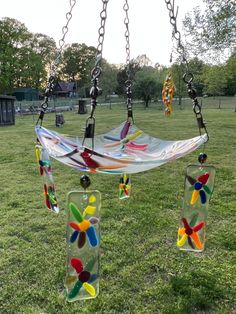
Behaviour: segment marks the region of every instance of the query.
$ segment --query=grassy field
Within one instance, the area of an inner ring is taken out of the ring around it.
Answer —
[[[233,103],[230,110],[205,109],[204,113],[210,138],[205,150],[208,155],[208,162],[216,167],[216,179],[214,192],[209,209],[206,244],[206,249],[203,253],[182,252],[176,246],[177,233],[182,203],[185,167],[190,163],[196,163],[198,155],[201,149],[174,162],[169,163],[148,172],[132,175],[132,198],[122,201],[118,200],[118,187],[119,175],[91,174],[92,188],[100,190],[102,194],[101,227],[102,237],[100,294],[96,299],[70,303],[64,299],[64,285],[66,253],[66,195],[71,190],[80,189],[79,180],[81,174],[57,162],[53,162],[54,177],[57,187],[57,194],[62,211],[57,215],[50,212],[44,207],[41,179],[36,165],[34,145],[35,141],[34,125],[31,116],[17,117],[16,126],[0,127],[0,225],[1,229],[0,246],[0,313],[49,314],[61,313],[65,314],[84,313],[88,314],[139,313],[165,313],[173,314],[212,313],[217,314],[236,313],[236,138],[236,116]],[[184,139],[199,135],[195,118],[190,105],[181,110],[176,110],[171,118],[165,118],[162,112],[153,106],[146,110],[139,108],[134,112],[136,125],[148,134],[165,139]],[[113,106],[110,111],[105,105],[96,109],[96,133],[106,132],[126,119],[126,110]],[[79,115],[67,111],[64,115],[66,123],[59,131],[70,135],[82,135],[86,115]],[[54,123],[55,117],[53,113],[45,116],[44,126],[56,130]]]

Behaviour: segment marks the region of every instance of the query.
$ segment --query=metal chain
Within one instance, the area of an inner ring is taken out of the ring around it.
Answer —
[[[186,83],[187,91],[189,96],[192,100],[193,106],[193,111],[195,114],[197,121],[200,135],[202,134],[201,133],[202,128],[205,132],[207,136],[207,140],[209,140],[209,136],[207,130],[201,111],[201,106],[198,101],[196,91],[193,86],[192,84],[194,77],[192,73],[189,70],[188,64],[186,56],[186,52],[181,40],[181,34],[177,27],[177,23],[178,7],[175,13],[175,0],[169,1],[171,0],[165,0],[166,5],[169,12],[170,23],[173,27],[173,31],[172,36],[176,39],[177,43],[177,49],[178,53],[182,56],[182,59],[185,64],[186,68],[186,71],[183,77],[184,82]]]
[[[55,76],[57,71],[57,68],[61,61],[62,52],[65,44],[65,38],[69,30],[68,26],[72,18],[72,11],[75,5],[77,0],[70,0],[70,12],[69,10],[66,14],[66,23],[62,28],[62,37],[59,41],[59,49],[56,57],[51,67],[51,74]]]
[[[41,105],[41,107],[38,119],[36,123],[36,125],[38,125],[40,120],[40,126],[42,126],[44,115],[48,107],[49,96],[50,97],[51,96],[55,86],[56,76],[57,72],[57,68],[61,60],[62,52],[65,44],[65,40],[66,34],[67,34],[69,29],[68,27],[69,23],[72,18],[72,11],[75,5],[77,0],[70,0],[70,11],[66,13],[66,21],[67,19],[65,26],[63,26],[62,31],[63,36],[62,37],[59,41],[59,49],[56,56],[55,60],[52,63],[50,69],[50,73],[46,89],[44,95],[44,99]]]
[[[124,3],[123,9],[125,12],[125,16],[124,23],[126,28],[125,32],[126,46],[125,45],[126,51],[126,68],[127,80],[125,81],[127,100],[126,99],[127,110],[128,120],[130,120],[131,119],[133,123],[132,99],[132,89],[131,91],[132,83],[131,79],[130,62],[130,45],[129,38],[130,40],[129,23],[128,9],[129,10],[128,0],[125,0],[125,5]]]
[[[101,65],[102,55],[103,49],[103,45],[105,33],[105,26],[107,15],[107,5],[109,0],[102,0],[103,5],[102,10],[100,13],[100,18],[101,18],[100,22],[100,26],[98,30],[99,37],[98,38],[98,43],[96,55],[95,66],[92,70],[91,74],[92,78],[92,80],[98,79],[102,72]]]
[[[83,145],[86,138],[91,138],[92,140],[92,150],[94,147],[94,141],[95,123],[95,119],[94,114],[97,104],[97,97],[102,94],[102,90],[98,87],[98,79],[100,76],[102,72],[101,64],[103,48],[103,45],[105,33],[105,26],[107,15],[107,5],[109,0],[102,0],[103,6],[100,15],[101,20],[100,21],[100,26],[98,30],[99,37],[98,38],[98,44],[96,54],[95,67],[92,69],[91,74],[92,80],[91,78],[92,86],[90,90],[91,104],[91,112],[89,117],[87,118],[86,123],[84,136],[82,144]]]
[[[129,29],[129,18],[128,13],[129,7],[128,2],[129,1],[125,0],[125,3],[123,7],[124,10],[126,15],[124,21],[124,22],[126,29],[125,34],[126,44],[125,49],[126,47],[126,65],[127,69],[126,74],[127,72],[128,81],[130,78],[130,47],[129,38],[130,34]]]

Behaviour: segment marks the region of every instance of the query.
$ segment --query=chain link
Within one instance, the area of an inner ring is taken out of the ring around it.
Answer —
[[[102,73],[101,64],[103,48],[103,45],[105,33],[105,26],[107,15],[107,9],[108,1],[110,0],[102,0],[103,5],[102,10],[100,13],[100,26],[98,30],[98,35],[99,33],[98,39],[98,43],[96,55],[95,66],[92,71],[91,73],[92,77],[92,79],[94,79],[98,78],[101,74]]]
[[[126,28],[125,32],[126,46],[125,45],[126,53],[126,65],[127,69],[126,73],[127,73],[128,80],[130,80],[130,44],[129,39],[130,35],[129,28],[129,20],[128,11],[129,9],[128,0],[125,0],[125,5],[124,3],[123,10],[124,10],[126,15],[124,21],[125,26]]]
[[[125,13],[125,17],[124,21],[125,27],[125,31],[126,47],[125,45],[126,53],[126,68],[127,80],[125,81],[127,100],[126,100],[128,120],[132,120],[132,122],[134,122],[133,120],[132,101],[132,88],[131,90],[132,84],[131,78],[130,61],[130,43],[129,38],[130,40],[129,23],[129,18],[128,13],[129,9],[128,0],[125,0],[125,5],[124,3],[123,9]]]
[[[68,26],[72,18],[72,11],[75,5],[77,0],[70,0],[70,12],[69,10],[66,14],[66,23],[62,28],[62,37],[59,41],[59,49],[56,57],[51,67],[51,75],[52,75],[56,76],[57,68],[61,61],[62,52],[65,44],[65,38],[69,30]]]
[[[62,31],[62,37],[59,41],[59,49],[57,53],[56,57],[52,63],[50,69],[50,73],[46,88],[44,94],[44,99],[42,103],[41,102],[41,107],[38,119],[36,123],[36,125],[38,125],[40,121],[40,126],[42,126],[44,115],[48,107],[48,103],[50,96],[51,96],[54,89],[56,80],[57,68],[59,64],[61,61],[62,52],[65,44],[65,40],[66,34],[67,34],[69,29],[68,27],[69,23],[72,18],[72,11],[75,5],[77,0],[70,0],[70,11],[66,13],[66,21],[67,19],[65,26],[63,26]]]
[[[107,15],[107,9],[108,1],[110,0],[102,0],[103,5],[102,9],[100,13],[100,26],[98,30],[98,43],[95,60],[95,66],[92,70],[91,73],[92,81],[91,79],[92,85],[92,86],[90,90],[91,104],[91,109],[90,116],[87,118],[85,127],[85,131],[83,140],[82,144],[83,146],[86,138],[91,138],[92,140],[92,150],[94,147],[94,143],[95,123],[95,119],[94,115],[97,104],[97,97],[101,95],[102,94],[102,90],[98,87],[98,80],[102,72],[101,64],[103,48],[103,45],[105,33],[105,27]]]
[[[184,82],[186,83],[187,91],[189,96],[192,100],[193,106],[193,111],[195,114],[198,125],[200,135],[201,135],[201,131],[203,128],[207,136],[207,140],[209,140],[209,136],[204,121],[201,111],[201,106],[198,101],[196,93],[196,91],[194,88],[192,83],[194,78],[193,74],[189,71],[189,68],[186,56],[186,52],[183,43],[182,45],[181,34],[177,27],[177,24],[178,6],[176,12],[175,9],[175,0],[165,0],[166,5],[169,12],[170,23],[172,26],[173,30],[172,34],[173,38],[177,41],[177,50],[180,55],[181,55],[183,63],[184,62],[185,63],[186,71],[183,77]]]

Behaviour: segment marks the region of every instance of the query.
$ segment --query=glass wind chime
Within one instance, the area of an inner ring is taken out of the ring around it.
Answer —
[[[89,189],[91,183],[89,177],[85,175],[80,178],[81,190],[70,191],[67,196],[67,217],[66,232],[67,254],[65,285],[66,299],[70,302],[86,299],[95,298],[99,291],[99,263],[101,195],[99,191]],[[183,203],[178,232],[177,246],[182,250],[201,252],[205,245],[205,233],[208,208],[214,185],[215,171],[214,167],[206,164],[207,157],[205,153],[201,153],[199,157],[199,165],[189,165],[186,171]],[[52,68],[41,109],[37,123],[45,134],[36,145],[36,157],[40,174],[43,180],[43,189],[46,207],[58,214],[59,209],[52,172],[51,162],[47,148],[52,156],[50,148],[53,146],[57,153],[61,153],[62,147],[56,145],[60,142],[65,150],[71,145],[76,152],[78,148],[73,146],[75,144],[65,139],[62,141],[55,133],[53,139],[46,128],[41,128],[44,116],[48,106],[48,100],[52,93],[55,83],[55,76],[57,61]],[[94,113],[97,105],[97,98],[100,93],[98,82],[101,72],[102,49],[105,31],[106,12],[108,0],[102,0],[103,8],[100,15],[101,21],[95,66],[92,72],[92,86],[90,91],[91,101],[91,112],[86,121],[85,132],[82,147],[86,141],[90,141],[91,150],[85,149],[81,153],[81,157],[88,167],[93,170],[98,167],[93,155],[102,157],[94,152],[94,143],[95,121]],[[124,7],[126,14],[125,24],[126,30],[127,72],[128,78],[126,82],[127,106],[127,119],[117,137],[103,135],[114,143],[104,144],[104,147],[113,147],[119,145],[122,151],[129,148],[141,151],[147,149],[147,143],[137,143],[132,140],[142,135],[142,131],[138,130],[129,134],[133,122],[131,82],[129,64],[130,60],[128,5],[126,0]],[[200,135],[202,130],[208,135],[203,119],[200,106],[197,99],[195,90],[192,85],[193,75],[187,70],[184,80],[187,85],[189,95],[193,102],[193,109],[197,119]],[[171,75],[168,75],[163,88],[163,97],[166,101],[166,115],[170,115],[172,111],[172,99],[175,90]],[[131,180],[130,175],[122,170],[119,185],[119,199],[129,198],[131,190]],[[67,17],[67,23],[63,30],[63,38],[60,42],[60,51],[57,59],[60,59],[64,43],[64,39],[68,29],[68,24],[72,16],[71,12],[77,0],[70,0],[71,9]],[[170,12],[170,19],[176,21],[173,4],[169,1],[165,0],[167,7]],[[180,48],[184,51],[176,25],[174,25],[175,34]],[[71,151],[67,154],[71,157]]]
[[[199,252],[203,251],[205,246],[206,226],[209,204],[213,192],[215,176],[215,169],[213,166],[206,164],[207,156],[203,151],[198,158],[199,164],[195,165],[189,165],[186,170],[184,186],[184,195],[178,232],[177,246],[182,250],[193,251]],[[200,135],[203,129],[209,139],[207,130],[203,118],[197,96],[192,84],[193,80],[193,74],[189,71],[184,48],[181,41],[181,35],[177,28],[176,20],[178,12],[178,7],[176,13],[174,7],[174,0],[164,0],[169,11],[170,22],[173,27],[173,36],[177,41],[177,51],[181,53],[183,61],[186,66],[186,72],[183,78],[186,84],[189,97],[192,99],[193,106],[193,110],[196,116]],[[171,82],[170,77],[165,82],[163,92],[165,100],[164,102],[167,107],[166,109],[169,115],[171,111],[168,106],[168,101],[172,100],[173,83]],[[171,86],[169,91],[168,86]],[[167,93],[171,90],[171,93]]]

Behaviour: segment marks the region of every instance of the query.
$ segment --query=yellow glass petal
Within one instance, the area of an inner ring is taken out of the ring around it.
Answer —
[[[84,212],[84,216],[86,214],[94,214],[95,210],[96,212],[96,207],[94,206],[89,205],[85,208]]]
[[[135,133],[128,135],[125,139],[130,141],[131,140],[135,139],[137,137],[143,133],[143,131],[139,130],[140,131],[136,131]]]
[[[190,204],[193,205],[194,205],[197,200],[197,199],[199,195],[199,190],[194,190],[192,194],[191,200]]]
[[[96,197],[93,195],[92,194],[89,198],[89,203],[94,203],[96,201]]]
[[[38,162],[40,159],[40,151],[39,147],[36,147],[36,158]]]
[[[83,286],[89,294],[93,297],[95,296],[95,288],[90,284],[86,282],[82,284],[84,285]]]
[[[181,239],[177,241],[177,246],[182,247],[185,243],[187,239],[187,234],[184,234],[182,238]]]

